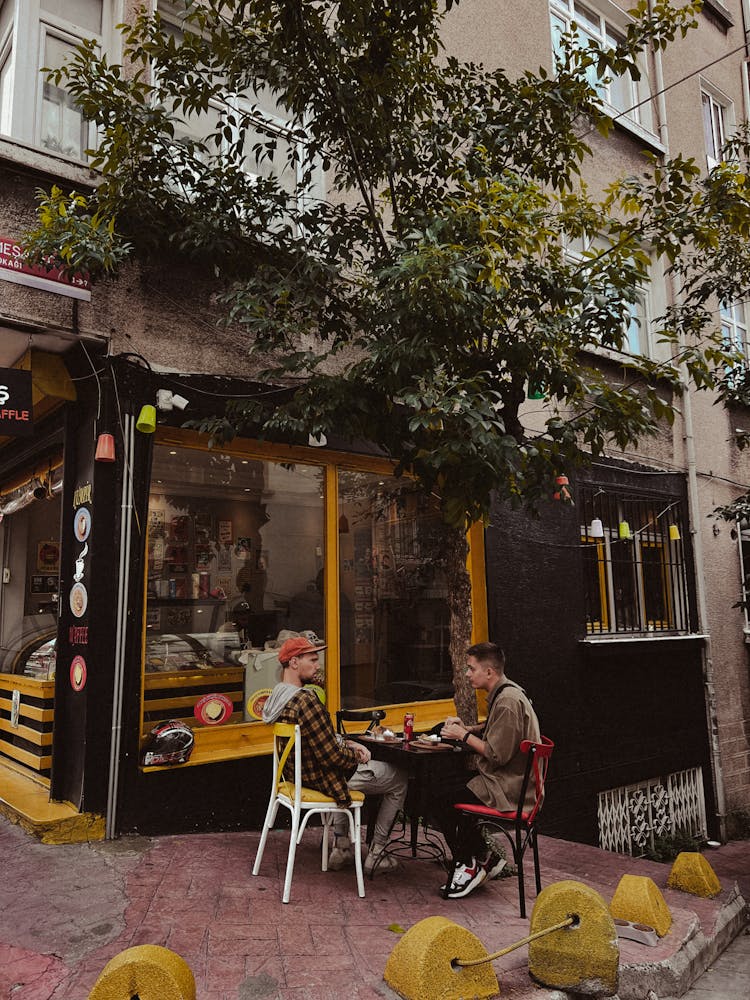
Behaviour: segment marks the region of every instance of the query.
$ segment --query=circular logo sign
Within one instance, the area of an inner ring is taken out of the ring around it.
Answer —
[[[86,507],[81,507],[74,513],[74,533],[76,538],[79,542],[83,542],[88,538],[91,527],[91,515],[89,511]]]
[[[199,699],[194,708],[194,714],[197,720],[206,725],[220,725],[229,719],[233,712],[233,703],[226,695],[219,693],[205,695]]]
[[[255,719],[261,720],[262,716],[262,710],[265,703],[272,691],[271,687],[258,690],[251,695],[248,700],[246,706],[248,715]]]
[[[74,691],[80,691],[85,687],[87,676],[87,667],[84,659],[81,655],[76,655],[71,662],[70,673],[70,679],[71,685]]]
[[[72,612],[75,617],[80,618],[85,614],[87,608],[88,598],[86,589],[82,583],[75,583],[70,592],[69,599],[70,607]]]

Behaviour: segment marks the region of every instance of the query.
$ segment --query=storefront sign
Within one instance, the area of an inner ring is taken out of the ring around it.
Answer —
[[[225,695],[220,692],[203,696],[196,704],[194,710],[195,719],[206,725],[219,725],[229,720],[234,710],[232,701]]]
[[[74,519],[74,532],[76,539],[80,542],[85,542],[89,535],[91,527],[91,515],[87,508],[83,507],[75,512]]]
[[[70,626],[68,632],[68,640],[71,645],[88,645],[88,626]]]
[[[43,267],[29,264],[24,260],[24,250],[21,244],[9,237],[0,236],[0,279],[87,301],[91,300],[91,286],[88,278],[80,274],[76,274],[70,277],[64,276],[59,268],[54,267],[49,270]]]
[[[17,436],[27,436],[33,434],[32,377],[30,371],[1,368],[0,373],[0,435]]]
[[[74,691],[81,691],[86,684],[87,674],[87,668],[85,660],[82,656],[76,655],[71,662],[70,673],[70,679],[71,685]]]
[[[92,501],[92,487],[90,483],[87,483],[75,489],[73,499],[73,507],[76,508],[84,504],[90,504]]]

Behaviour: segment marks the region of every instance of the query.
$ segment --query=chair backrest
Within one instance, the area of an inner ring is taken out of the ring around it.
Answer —
[[[386,716],[386,712],[378,709],[372,710],[338,710],[336,713],[336,729],[339,734],[346,735],[346,730],[344,726],[344,721],[368,721],[369,723],[365,731],[368,732]]]
[[[554,749],[554,742],[542,735],[539,743],[524,739],[520,744],[520,751],[527,754],[527,760],[519,809],[519,813],[522,809],[530,778],[533,774],[535,794],[534,804],[526,819],[527,826],[533,823],[542,805],[544,797],[544,788],[551,756]]]
[[[284,774],[284,767],[290,755],[294,750],[294,775],[295,797],[299,796],[301,789],[301,733],[299,724],[285,723],[275,723],[273,729],[273,777],[272,794],[276,795],[281,784],[285,781]],[[285,739],[286,743],[281,750],[280,741]]]

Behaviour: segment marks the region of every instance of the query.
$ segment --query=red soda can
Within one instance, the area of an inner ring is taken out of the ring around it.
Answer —
[[[403,727],[404,735],[404,739],[407,743],[412,740],[414,731],[414,713],[405,713]]]

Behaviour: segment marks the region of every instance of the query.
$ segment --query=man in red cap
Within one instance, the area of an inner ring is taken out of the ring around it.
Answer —
[[[372,841],[364,866],[366,873],[371,873],[376,865],[379,872],[391,871],[399,865],[394,856],[382,854],[398,811],[403,807],[407,784],[406,775],[394,766],[381,761],[372,760],[368,749],[355,741],[346,741],[335,733],[330,716],[315,693],[304,686],[313,680],[320,666],[319,652],[327,647],[301,636],[287,639],[278,651],[283,676],[265,702],[262,713],[263,720],[268,723],[282,722],[301,725],[303,743],[302,784],[320,791],[334,799],[341,805],[349,805],[351,789],[382,796]],[[353,852],[360,845],[352,845],[348,835],[348,827],[345,815],[337,815],[334,820],[334,845],[329,858],[329,868],[336,870],[355,861]]]

